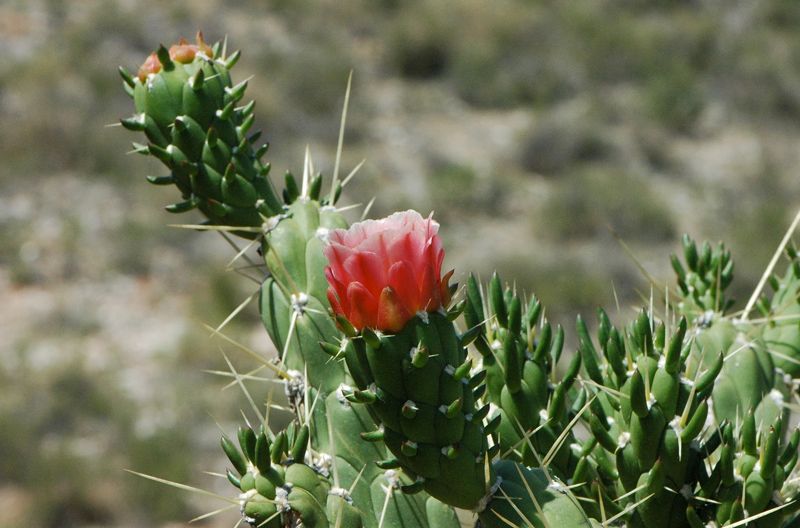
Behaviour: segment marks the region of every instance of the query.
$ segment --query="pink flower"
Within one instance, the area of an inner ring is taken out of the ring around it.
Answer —
[[[393,214],[387,218],[356,223],[346,230],[341,229],[332,231],[324,253],[329,262],[325,272],[329,285],[328,298],[335,314],[343,316],[359,331],[368,328],[397,333],[416,313],[435,311],[448,304],[450,299],[448,284],[452,271],[442,277],[441,272],[444,256],[441,240],[437,233],[439,225],[430,218],[424,219],[418,212],[410,210]]]

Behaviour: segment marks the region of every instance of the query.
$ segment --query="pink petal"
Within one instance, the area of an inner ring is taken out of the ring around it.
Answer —
[[[389,270],[389,284],[407,311],[413,314],[419,309],[419,289],[413,272],[409,264],[404,261],[400,261],[393,264]]]
[[[351,282],[347,288],[347,299],[350,306],[350,311],[347,319],[357,330],[361,330],[366,327],[376,327],[377,321],[377,300],[360,282]]]
[[[405,310],[392,288],[387,286],[381,293],[379,301],[379,305],[377,323],[377,328],[384,331],[395,332],[400,332],[412,315]]]
[[[439,294],[439,289],[438,278],[435,274],[431,265],[426,265],[420,270],[422,275],[416,275],[419,281],[418,286],[420,305],[417,310],[432,311],[437,310],[441,305]]]
[[[386,286],[388,281],[387,274],[388,271],[381,260],[376,253],[363,251],[354,253],[344,261],[344,268],[351,278],[360,282],[371,292],[376,296],[380,295],[381,290]]]
[[[346,246],[336,243],[331,243],[323,249],[324,256],[328,259],[329,264],[334,276],[343,281],[347,281],[348,279],[347,273],[344,267],[344,263],[348,257],[353,254],[353,250]]]
[[[346,296],[347,290],[346,286],[334,276],[330,267],[325,267],[325,273],[329,286],[328,295],[334,294],[341,302],[340,307],[341,308],[340,312],[343,316],[349,311],[349,307]],[[332,307],[333,303],[331,303]]]
[[[423,263],[422,253],[423,243],[421,239],[411,232],[405,232],[390,240],[388,250],[389,257],[392,262],[404,260],[410,263],[413,269],[417,270]]]
[[[346,317],[346,312],[343,308],[340,302],[340,297],[336,294],[332,288],[327,289],[327,297],[330,305],[335,315],[341,315]]]

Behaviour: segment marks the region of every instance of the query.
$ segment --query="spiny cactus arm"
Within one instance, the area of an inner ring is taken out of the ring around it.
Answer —
[[[600,527],[599,523],[588,518],[579,503],[564,484],[552,479],[544,470],[526,468],[515,462],[500,460],[493,465],[497,478],[497,484],[493,492],[493,497],[484,510],[479,514],[480,524],[483,528],[497,528],[513,526],[532,526],[536,528],[556,527],[557,526],[581,528]]]
[[[774,344],[782,338],[763,323],[736,319],[724,312],[732,303],[723,293],[733,280],[733,261],[728,250],[721,243],[714,248],[706,241],[699,250],[696,243],[685,234],[683,241],[685,265],[673,255],[672,260],[682,297],[677,307],[678,311],[690,319],[695,342],[690,355],[708,367],[715,362],[718,354],[723,353],[725,359],[722,371],[714,387],[713,410],[717,419],[735,421],[748,410],[758,408],[759,417],[775,419],[781,415],[780,405],[775,399],[787,392],[784,381],[775,373],[774,356],[766,340],[767,335]]]
[[[717,456],[709,459],[713,468],[709,479],[702,484],[701,496],[718,498],[715,505],[696,505],[696,516],[705,522],[730,523],[740,521],[746,517],[753,518],[756,526],[782,526],[798,508],[796,487],[790,484],[796,472],[797,452],[797,443],[800,433],[794,432],[787,441],[782,438],[782,420],[768,427],[759,427],[752,411],[744,419],[738,429],[727,423],[722,429],[721,446]]]
[[[382,439],[395,457],[384,464],[387,469],[402,468],[433,496],[451,505],[468,509],[474,507],[486,493],[487,485],[482,461],[488,450],[482,420],[487,409],[478,410],[471,388],[455,375],[458,367],[465,363],[466,353],[458,344],[457,336],[452,324],[444,315],[435,312],[411,319],[399,334],[380,334],[367,328],[349,342],[348,362],[365,361],[371,381],[349,394],[348,398],[355,403],[367,404],[383,426]]]
[[[795,245],[788,245],[784,253],[788,261],[787,268],[782,277],[771,276],[769,282],[774,292],[771,298],[765,295],[760,298],[757,306],[763,317],[768,319],[764,326],[764,340],[776,369],[793,379],[800,378],[800,259]]]
[[[167,50],[163,46],[144,63],[136,77],[121,69],[124,85],[134,101],[136,115],[120,121],[126,129],[144,133],[149,141],[147,145],[134,144],[135,151],[155,156],[171,171],[168,176],[148,178],[151,183],[162,185],[174,185],[180,190],[183,201],[167,207],[168,211],[178,213],[198,208],[213,225],[248,228],[234,232],[249,239],[257,236],[265,218],[280,214],[282,206],[268,177],[269,165],[260,161],[268,146],[254,147],[261,133],[249,134],[254,121],[253,102],[238,107],[244,95],[248,81],[233,85],[230,76],[230,70],[239,58],[239,52],[223,57],[220,43],[209,48],[198,33],[197,45],[190,45],[182,41]]]
[[[354,417],[343,430],[348,440],[328,434],[326,409],[335,391],[349,379],[342,362],[333,360],[320,347],[320,343],[339,342],[341,335],[329,318],[322,244],[329,230],[348,225],[334,205],[341,195],[342,183],[335,184],[329,196],[322,197],[322,175],[305,174],[301,185],[290,172],[284,176],[283,204],[268,178],[270,165],[261,161],[268,145],[254,149],[260,133],[248,134],[254,121],[254,102],[238,107],[247,83],[232,84],[229,71],[239,57],[239,52],[224,57],[219,45],[208,48],[199,36],[197,46],[181,43],[150,56],[136,78],[121,69],[127,92],[134,98],[137,114],[122,122],[126,128],[144,132],[151,144],[136,147],[139,152],[153,154],[171,170],[169,177],[148,178],[153,184],[175,184],[186,200],[167,209],[178,213],[198,207],[211,224],[228,231],[249,238],[259,238],[270,275],[261,288],[260,307],[263,323],[280,353],[284,368],[291,376],[286,385],[294,406],[300,412],[308,412],[311,442],[318,463],[335,451],[334,442],[342,446],[352,445],[351,438],[376,427],[366,411],[348,411]],[[350,490],[364,526],[375,528],[382,517],[384,528],[427,526],[425,494],[373,503],[371,490],[386,479],[373,463],[387,457],[383,446],[331,458],[330,467],[341,476],[340,484]],[[336,499],[329,499],[329,506],[337,508],[337,515],[349,516],[347,507],[336,507]]]
[[[228,480],[241,492],[238,498],[243,520],[253,526],[276,528],[295,525],[300,521],[304,526],[323,528],[334,525],[329,522],[329,511],[347,518],[355,528],[361,526],[361,514],[346,502],[347,497],[336,495],[331,500],[331,479],[321,471],[304,463],[309,438],[307,426],[296,428],[293,423],[288,429],[275,435],[262,426],[257,433],[249,427],[240,427],[238,434],[238,446],[225,435],[221,440],[221,447],[236,471],[227,471]]]
[[[698,316],[707,311],[724,313],[733,305],[734,301],[725,297],[724,293],[726,288],[731,284],[733,278],[734,264],[729,250],[720,242],[715,248],[708,242],[704,242],[699,248],[692,238],[684,233],[682,240],[684,263],[675,255],[671,255],[671,264],[677,276],[678,286],[683,298],[681,309],[684,314],[691,319]]]
[[[582,341],[583,354],[596,369],[595,374],[600,376],[602,390],[586,420],[597,444],[588,457],[597,467],[606,493],[627,510],[626,518],[632,526],[663,527],[684,525],[704,468],[702,455],[710,390],[721,367],[694,370],[687,364],[688,350],[692,343],[687,321],[683,318],[669,331],[644,310],[623,333],[614,328],[604,311],[599,311],[598,339],[607,343],[595,348],[584,322],[579,320],[578,333]],[[608,471],[603,471],[608,455],[614,460],[620,484],[615,483]],[[679,494],[667,490],[683,490]]]
[[[525,304],[520,295],[508,288],[503,288],[501,278],[495,273],[486,288],[488,299],[484,300],[482,291],[473,275],[468,280],[464,319],[469,334],[474,329],[480,329],[472,344],[484,355],[482,343],[489,343],[488,354],[483,356],[482,365],[486,373],[486,392],[482,399],[498,408],[489,418],[501,420],[497,428],[500,450],[507,457],[517,459],[532,467],[540,465],[544,456],[550,451],[572,417],[568,411],[567,397],[575,382],[580,366],[580,356],[575,355],[564,377],[557,376],[556,368],[563,349],[564,331],[559,325],[555,330],[542,316],[544,307],[534,295]],[[578,460],[570,447],[575,442],[571,431],[557,447],[548,468],[561,478],[566,479],[575,471]],[[486,313],[489,324],[480,324]]]

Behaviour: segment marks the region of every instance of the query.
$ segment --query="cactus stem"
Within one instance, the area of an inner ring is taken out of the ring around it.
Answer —
[[[229,96],[229,100],[234,102],[238,102],[242,98],[250,80],[253,78],[253,75],[242,81],[238,84],[234,86],[225,88],[225,93]]]
[[[460,448],[455,445],[451,445],[442,448],[441,451],[446,457],[450,459],[454,459],[458,456],[460,452]]]
[[[360,390],[356,389],[352,394],[347,397],[350,401],[354,403],[358,403],[371,404],[375,402],[378,398],[375,392],[370,390]]]
[[[253,114],[253,112],[255,105],[255,100],[251,100],[250,102],[241,107],[237,108],[238,111],[244,116],[248,116]]]
[[[496,431],[499,426],[501,422],[501,416],[497,415],[489,421],[489,422],[484,428],[485,434],[490,435]]]
[[[379,335],[373,330],[369,328],[365,328],[362,332],[362,337],[366,343],[369,347],[375,350],[379,350],[382,344]]]
[[[401,486],[401,491],[406,494],[414,494],[419,492],[423,490],[425,481],[424,477],[419,477],[411,484]]]
[[[193,197],[186,201],[172,204],[165,207],[166,210],[171,213],[176,213],[174,214],[185,212],[195,208],[198,204],[196,198]]]
[[[121,125],[128,130],[140,132],[145,130],[146,126],[145,125],[144,114],[139,114],[128,118],[124,118],[120,119]]]
[[[207,132],[206,136],[206,140],[207,144],[211,147],[215,147],[219,138],[218,132],[215,127],[210,127]]]
[[[168,175],[166,176],[146,176],[147,181],[152,184],[157,185],[169,185],[174,183],[176,181],[172,175]]]
[[[490,404],[486,404],[473,414],[473,420],[480,422],[487,416],[490,410]]]
[[[322,341],[320,341],[319,344],[321,348],[325,353],[334,358],[338,357],[341,351],[340,347],[334,344]]]
[[[469,357],[464,363],[454,370],[453,377],[456,381],[460,381],[466,378],[472,366],[472,361]]]
[[[148,153],[152,155],[157,158],[165,164],[170,167],[173,165],[173,157],[170,152],[163,148],[153,144],[151,144],[146,147],[148,151]]]
[[[486,370],[481,370],[470,378],[467,385],[469,389],[473,390],[481,384],[486,378]]]
[[[227,166],[223,175],[223,177],[226,181],[230,182],[234,181],[233,180],[236,176],[236,169],[233,163],[229,163]]]
[[[254,122],[254,114],[250,113],[245,119],[242,124],[238,128],[238,132],[241,136],[244,141],[249,142],[245,137],[246,134],[252,126]]]
[[[120,66],[118,69],[119,74],[127,86],[131,88],[135,88],[135,82],[133,77],[124,67]]]

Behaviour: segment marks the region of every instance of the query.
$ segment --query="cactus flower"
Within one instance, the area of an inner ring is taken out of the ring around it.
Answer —
[[[348,230],[340,229],[331,232],[324,253],[329,263],[325,271],[329,286],[327,295],[335,314],[343,317],[358,330],[370,328],[388,332],[398,332],[416,313],[436,311],[449,303],[448,281],[453,271],[442,277],[441,272],[444,256],[441,240],[437,233],[439,225],[429,217],[425,219],[416,211],[397,212],[382,220],[369,220],[353,224]]]

